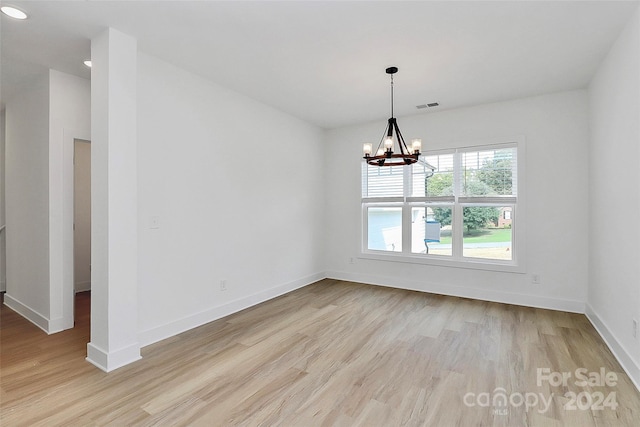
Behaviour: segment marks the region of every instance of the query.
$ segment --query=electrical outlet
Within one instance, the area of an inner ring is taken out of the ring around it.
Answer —
[[[225,280],[221,280],[220,283],[220,291],[226,291],[227,289],[227,281]]]
[[[356,263],[356,259],[353,257],[352,256],[349,260],[349,264],[354,264]]]
[[[531,283],[534,284],[540,284],[540,275],[536,274],[533,274],[531,277]]]
[[[638,338],[638,322],[636,319],[632,319],[633,324],[632,322],[633,327],[632,332],[634,338]]]

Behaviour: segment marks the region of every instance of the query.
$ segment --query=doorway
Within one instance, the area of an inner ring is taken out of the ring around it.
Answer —
[[[91,145],[89,140],[74,139],[74,204],[73,208],[74,222],[73,228],[74,234],[74,246],[73,250],[74,268],[74,294],[81,292],[89,292],[91,288]]]

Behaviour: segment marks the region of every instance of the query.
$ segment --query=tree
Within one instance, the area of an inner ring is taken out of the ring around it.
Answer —
[[[485,162],[487,170],[482,169],[478,171],[476,177],[470,177],[469,181],[464,184],[464,194],[471,196],[496,195],[497,191],[489,183],[480,178],[482,170],[486,173],[482,176],[487,180],[494,180],[497,186],[500,179],[507,183],[506,176],[501,176],[499,171],[489,170],[495,162]],[[499,210],[494,207],[465,207],[463,210],[463,224],[467,233],[471,233],[477,230],[485,227],[490,223],[498,224]],[[436,174],[425,180],[425,184],[426,194],[430,196],[444,196],[453,195],[453,173]],[[435,207],[432,208],[435,220],[439,222],[443,225],[451,225],[452,221],[452,208],[443,208]],[[509,165],[509,192],[511,187],[511,170]],[[497,159],[501,162],[508,161],[510,165],[510,159]]]
[[[425,179],[425,194],[428,196],[444,196],[453,195],[453,172],[437,173],[430,177]]]
[[[433,208],[432,208],[434,215],[434,219],[442,225],[451,225],[452,212],[452,208],[439,208],[435,207]]]
[[[477,178],[482,182],[486,184],[492,189],[494,194],[501,195],[508,195],[512,194],[512,163],[511,152],[496,151],[493,159],[484,161],[482,166],[477,172]]]
[[[446,196],[453,195],[453,171],[446,173],[438,173],[429,178],[425,179],[425,194],[429,196]],[[434,207],[433,209],[434,219],[444,225],[451,225],[452,208],[440,208]]]
[[[463,224],[466,229],[467,233],[471,233],[479,229],[486,227],[490,222],[497,223],[499,215],[499,210],[494,207],[465,207],[463,210]],[[465,185],[465,194],[473,196],[489,195],[493,193],[493,189],[487,184],[481,181],[471,181]]]
[[[463,223],[468,234],[471,234],[475,231],[486,227],[488,223],[493,222],[494,224],[498,221],[499,211],[496,207],[463,207]]]

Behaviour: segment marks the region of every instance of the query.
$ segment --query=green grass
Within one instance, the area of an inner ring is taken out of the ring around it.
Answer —
[[[498,227],[494,229],[486,229],[476,230],[471,233],[464,233],[463,237],[465,243],[483,243],[506,242],[511,242],[511,229],[507,228],[503,229]],[[441,244],[451,244],[451,231],[443,231],[441,234]]]

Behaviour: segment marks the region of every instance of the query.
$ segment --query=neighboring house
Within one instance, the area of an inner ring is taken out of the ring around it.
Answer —
[[[511,227],[512,221],[512,208],[510,207],[502,207],[501,209],[500,207],[500,212],[498,220],[498,228],[506,228]]]

